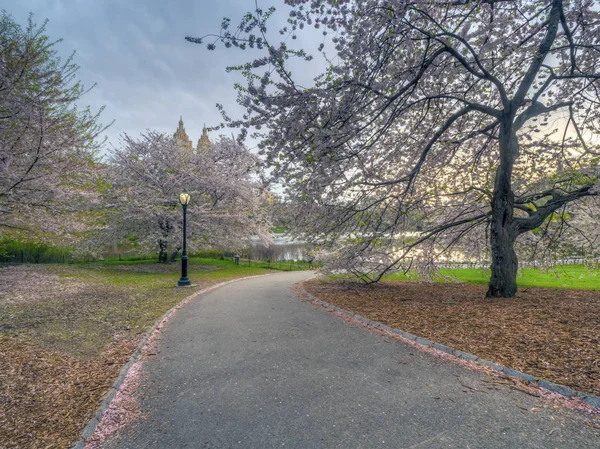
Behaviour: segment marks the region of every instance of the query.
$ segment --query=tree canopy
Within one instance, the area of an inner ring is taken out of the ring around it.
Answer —
[[[456,0],[401,1],[397,0],[286,0],[292,8],[280,43],[267,35],[267,20],[274,11],[257,9],[245,15],[237,29],[230,31],[230,19],[224,19],[220,33],[187,40],[214,48],[221,41],[226,47],[265,48],[263,56],[228,70],[239,70],[248,83],[238,86],[238,101],[247,111],[239,120],[223,115],[227,125],[255,131],[275,178],[284,182],[289,196],[302,206],[298,224],[309,236],[342,244],[333,255],[334,268],[350,271],[371,282],[391,271],[430,263],[452,248],[471,253],[484,237],[492,270],[488,297],[511,297],[516,293],[517,256],[515,248],[516,239],[550,247],[566,237],[581,238],[590,222],[581,211],[597,211],[598,163],[600,15],[591,0]],[[323,73],[308,87],[296,82],[290,66],[293,59],[313,60],[306,51],[292,48],[290,38],[311,25],[325,36],[318,50],[325,60]],[[581,232],[570,232],[577,223]]]
[[[182,147],[170,136],[150,130],[137,139],[124,135],[120,146],[113,149],[103,176],[111,183],[105,190],[100,204],[104,212],[102,225],[97,236],[97,245],[132,238],[143,248],[160,248],[160,260],[166,261],[169,248],[173,251],[172,259],[182,247],[182,213],[178,199],[181,192],[186,191],[192,196],[188,209],[188,236],[191,249],[212,248],[233,248],[244,246],[251,235],[258,235],[267,241],[270,221],[263,203],[258,177],[260,168],[258,158],[232,139],[221,137],[205,151],[194,152]]]
[[[181,211],[177,199],[181,191],[187,190],[192,196],[189,212],[190,249],[209,248],[234,248],[246,245],[248,236],[256,235],[268,242],[270,222],[266,206],[267,198],[260,183],[260,164],[257,156],[230,138],[220,137],[212,144],[196,152],[181,147],[173,137],[150,130],[137,139],[124,134],[120,143],[103,161],[98,136],[105,128],[98,123],[99,115],[78,107],[86,89],[76,77],[78,68],[71,57],[61,62],[54,42],[46,35],[46,21],[39,27],[30,15],[27,27],[21,27],[4,11],[0,16],[0,232],[9,238],[77,244],[76,252],[81,256],[96,255],[119,241],[134,242],[134,246],[143,250],[158,249],[161,261],[166,261],[169,250],[173,259],[181,248]]]
[[[22,28],[4,11],[0,15],[0,228],[64,232],[68,222],[61,214],[80,210],[85,204],[85,191],[99,145],[96,139],[104,128],[98,122],[99,114],[92,114],[89,109],[78,109],[76,104],[87,90],[76,78],[77,67],[70,58],[63,62],[58,57],[54,42],[46,35],[45,23],[38,27],[30,16],[28,27]]]

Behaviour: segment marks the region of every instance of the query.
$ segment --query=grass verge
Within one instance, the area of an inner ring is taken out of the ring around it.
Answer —
[[[519,270],[517,281],[518,287],[540,287],[545,288],[568,289],[600,290],[600,271],[598,267],[583,265],[561,265],[550,268],[537,268],[527,267]],[[473,284],[488,284],[492,272],[488,269],[464,268],[457,269],[440,269],[440,278],[434,281],[443,283],[452,280]],[[398,273],[387,276],[387,280],[417,280],[416,276],[411,273],[407,274]]]
[[[159,264],[146,261],[117,261],[72,265],[61,264],[12,266],[0,269],[0,441],[5,448],[68,448],[77,439],[106,392],[146,331],[169,309],[194,292],[221,282],[241,277],[271,273],[272,269],[256,266],[236,266],[232,261],[194,258],[190,260],[189,277],[196,286],[189,288],[175,288],[180,275],[180,264]]]

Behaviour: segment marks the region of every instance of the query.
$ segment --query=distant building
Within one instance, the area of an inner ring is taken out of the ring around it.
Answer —
[[[202,134],[199,140],[198,141],[197,148],[197,152],[201,151],[205,151],[204,152],[208,151],[211,144],[211,142],[209,139],[205,125],[203,127]]]
[[[175,133],[174,132],[174,137],[181,148],[192,152],[194,151],[192,142],[186,132],[182,118],[180,116],[178,127]],[[211,142],[208,136],[206,127],[203,125],[202,135],[198,141],[197,146],[195,150],[197,152],[204,151],[202,152],[208,151],[210,146]]]

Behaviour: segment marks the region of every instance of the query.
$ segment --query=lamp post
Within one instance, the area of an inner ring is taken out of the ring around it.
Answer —
[[[187,207],[190,201],[190,195],[185,191],[179,194],[179,200],[182,206],[183,210],[183,240],[182,265],[182,275],[178,283],[178,287],[190,286],[191,282],[188,277],[188,268],[187,245],[186,237],[187,225]]]

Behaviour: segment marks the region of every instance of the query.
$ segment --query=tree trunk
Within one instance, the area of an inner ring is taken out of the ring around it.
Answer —
[[[175,260],[177,257],[181,248],[180,247],[176,247],[171,254],[169,261],[171,262],[175,262]]]
[[[160,239],[159,242],[159,263],[167,263],[168,258],[167,249],[167,240]]]
[[[168,251],[167,253],[168,245],[168,238],[170,233],[172,229],[172,226],[168,218],[160,217],[158,223],[160,228],[162,232],[162,238],[159,239],[159,263],[168,263]]]
[[[493,219],[491,227],[491,250],[492,254],[491,275],[489,286],[486,297],[502,297],[507,298],[514,297],[517,291],[517,285],[516,281],[518,266],[518,260],[514,248],[515,241],[510,232],[507,232],[507,226],[497,220]],[[507,202],[506,210],[510,202]]]
[[[491,276],[486,297],[502,297],[507,298],[514,297],[517,291],[516,279],[518,266],[518,260],[513,247],[518,234],[515,229],[513,221],[514,211],[514,195],[511,186],[513,164],[518,154],[518,141],[509,123],[502,123],[500,130],[499,140],[500,150],[500,164],[497,170],[492,200],[491,233],[490,239],[492,260],[491,267]]]

